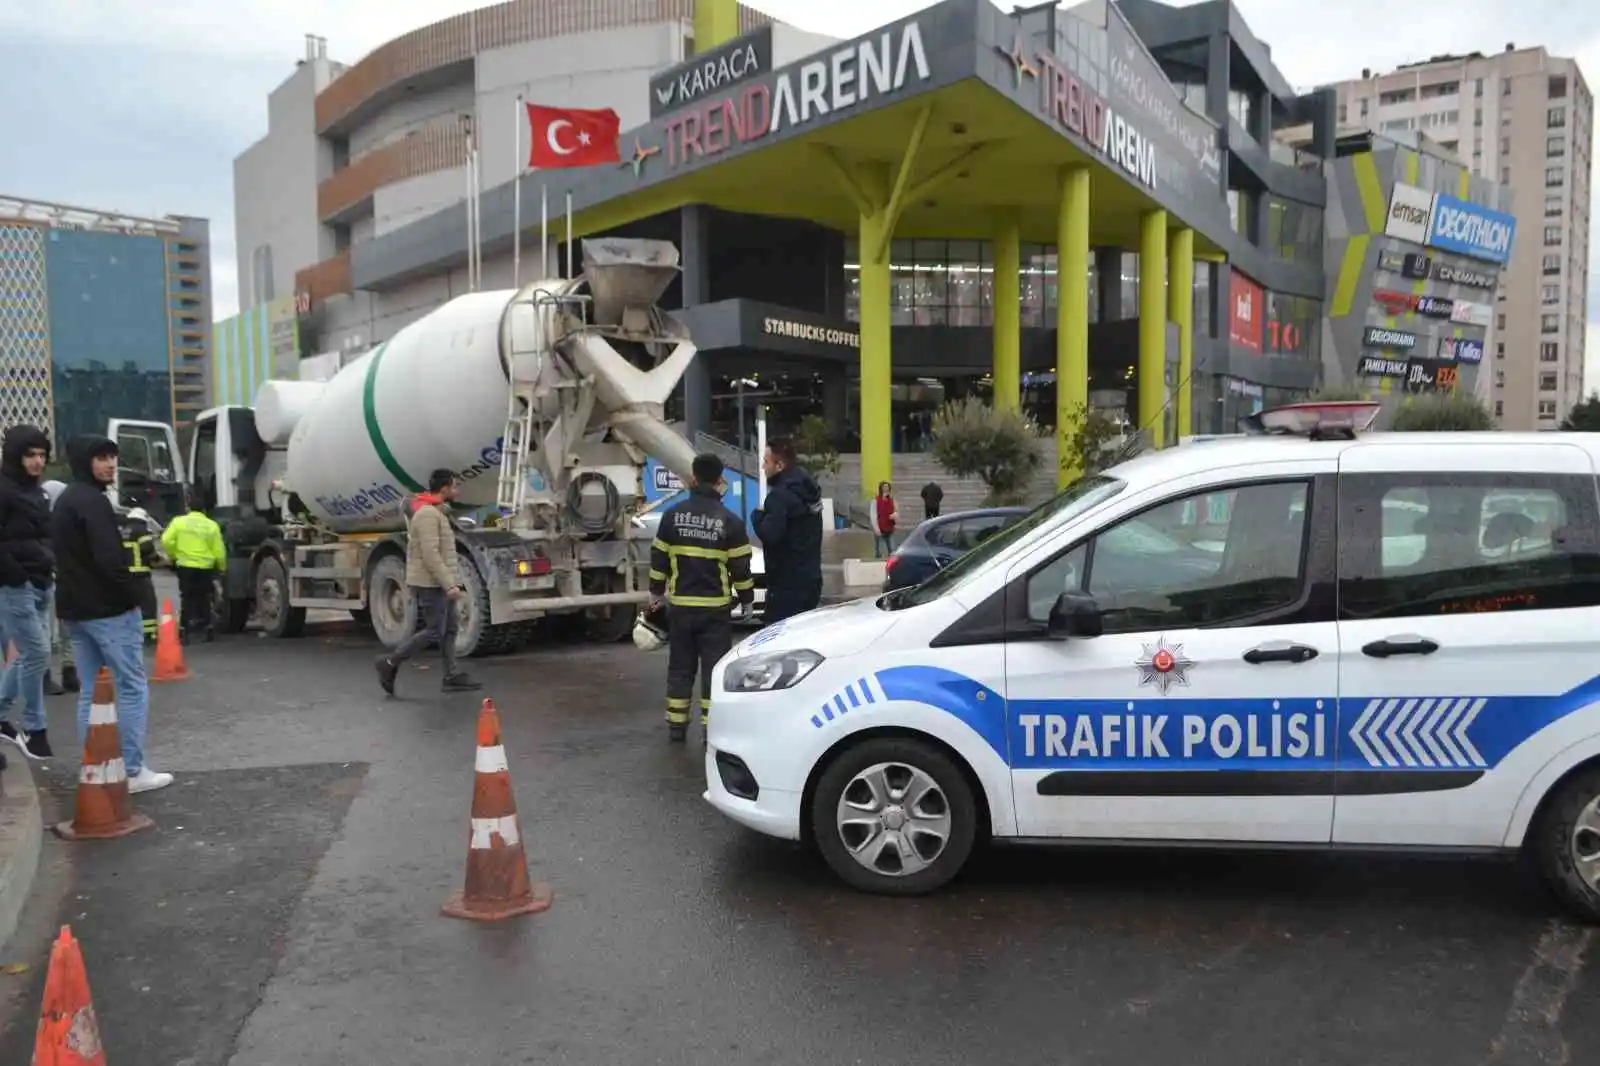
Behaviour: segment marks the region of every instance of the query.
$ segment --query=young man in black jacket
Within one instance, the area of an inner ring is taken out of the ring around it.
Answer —
[[[117,445],[104,436],[86,435],[73,438],[66,448],[74,479],[56,503],[50,523],[57,567],[56,609],[73,643],[77,663],[85,682],[78,697],[77,719],[81,737],[90,726],[93,680],[102,666],[109,667],[114,678],[123,758],[130,792],[143,792],[170,785],[173,775],[152,770],[144,760],[149,694],[143,658],[143,637],[140,604],[141,584],[129,550],[124,546],[121,525],[106,490],[115,478]]]
[[[808,472],[798,466],[793,442],[787,438],[771,439],[762,460],[768,478],[767,497],[751,515],[752,525],[763,550],[767,591],[764,619],[769,624],[813,609],[819,605],[823,586],[821,563],[822,537],[822,500],[820,487]]]
[[[701,724],[705,729],[712,701],[711,669],[732,648],[731,610],[735,600],[747,607],[753,601],[754,587],[750,566],[753,553],[743,521],[723,504],[721,494],[724,466],[714,454],[700,454],[692,462],[693,483],[688,499],[665,512],[652,545],[649,578],[653,602],[667,604],[668,653],[666,718],[670,741],[679,742],[686,738],[697,669],[700,678]]]
[[[51,757],[44,707],[44,677],[49,665],[51,596],[54,562],[50,533],[50,502],[40,479],[51,455],[50,443],[44,431],[28,424],[9,427],[0,440],[0,635],[0,647],[7,641],[15,645],[17,656],[0,677],[0,738],[16,745],[26,755],[36,760]],[[22,730],[18,730],[7,718],[10,706],[20,695],[23,703]]]

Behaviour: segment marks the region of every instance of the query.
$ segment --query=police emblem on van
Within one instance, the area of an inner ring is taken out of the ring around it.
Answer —
[[[1173,685],[1189,686],[1187,673],[1196,663],[1184,654],[1184,645],[1175,643],[1169,645],[1163,635],[1155,643],[1143,645],[1143,654],[1135,663],[1140,672],[1140,686],[1154,686],[1164,696],[1168,694]]]

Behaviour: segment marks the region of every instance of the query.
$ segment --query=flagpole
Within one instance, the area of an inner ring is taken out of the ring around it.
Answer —
[[[526,120],[526,112],[523,95],[519,93],[516,99],[516,125],[514,129],[515,143],[514,165],[515,171],[514,185],[513,224],[513,289],[520,289],[520,250],[522,232],[521,219],[521,178],[524,172],[525,161],[522,155],[521,129]]]
[[[541,280],[548,280],[550,276],[548,258],[548,227],[549,223],[548,212],[548,191],[547,184],[541,182]]]
[[[481,195],[482,188],[481,177],[481,156],[478,142],[474,137],[473,152],[473,171],[475,206],[474,211],[474,254],[476,267],[477,289],[483,288],[482,266]]]
[[[569,281],[575,276],[573,272],[573,220],[572,209],[573,199],[571,190],[566,191],[565,202],[566,228],[566,276]]]
[[[467,285],[468,291],[475,291],[473,254],[474,230],[473,218],[474,206],[473,188],[472,129],[470,116],[462,115],[461,120],[465,138],[466,164],[464,169],[466,185],[464,202],[466,226],[466,247]]]

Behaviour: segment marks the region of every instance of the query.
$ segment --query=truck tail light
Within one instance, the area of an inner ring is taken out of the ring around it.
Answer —
[[[516,564],[516,573],[518,577],[541,576],[551,573],[551,562],[546,558],[541,556],[528,560],[519,560]]]

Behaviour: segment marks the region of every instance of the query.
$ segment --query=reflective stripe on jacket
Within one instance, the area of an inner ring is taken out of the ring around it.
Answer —
[[[191,511],[173,519],[163,533],[161,539],[162,547],[175,566],[196,569],[226,570],[226,553],[219,525],[202,512]]]
[[[650,587],[653,594],[665,595],[670,606],[698,608],[729,608],[735,599],[747,604],[753,600],[754,584],[750,571],[752,551],[743,521],[723,505],[714,489],[695,488],[688,499],[664,513],[651,550]]]

